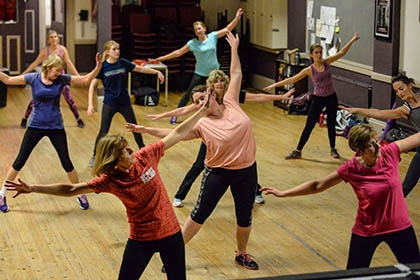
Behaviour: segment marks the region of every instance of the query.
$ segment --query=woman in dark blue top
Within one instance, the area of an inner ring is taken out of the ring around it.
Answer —
[[[103,62],[103,66],[100,72],[91,83],[89,89],[88,117],[94,113],[93,98],[94,91],[98,85],[99,80],[101,80],[104,88],[104,100],[102,109],[101,126],[96,139],[92,157],[88,165],[92,167],[94,163],[96,151],[96,146],[100,139],[108,133],[110,128],[112,119],[116,113],[120,113],[128,123],[132,123],[137,124],[136,118],[132,107],[129,93],[127,87],[127,74],[132,71],[147,74],[157,74],[162,84],[164,81],[164,76],[160,71],[145,67],[139,66],[123,58],[120,58],[120,46],[116,41],[110,40],[104,44]],[[141,133],[135,133],[134,137],[140,149],[144,145]]]
[[[61,73],[65,67],[65,63],[61,57],[56,54],[52,54],[42,63],[42,73],[30,73],[12,77],[0,72],[0,81],[8,85],[18,85],[27,84],[31,85],[34,105],[33,116],[30,122],[23,138],[19,153],[12,166],[8,171],[5,180],[13,181],[25,164],[34,148],[43,137],[47,135],[57,152],[63,167],[67,173],[69,180],[73,183],[78,183],[78,175],[74,168],[69,155],[66,134],[64,128],[59,102],[62,88],[70,84],[88,84],[98,73],[102,65],[99,54],[96,55],[96,68],[87,74],[82,76],[74,76]],[[6,190],[3,186],[0,192],[0,209],[3,213],[8,211],[8,207],[6,203]],[[78,200],[82,209],[87,209],[89,205],[85,195],[79,195]]]

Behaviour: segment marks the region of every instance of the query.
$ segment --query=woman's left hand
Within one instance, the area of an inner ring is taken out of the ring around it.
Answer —
[[[226,36],[226,39],[232,48],[237,48],[239,44],[239,36],[238,34],[234,35],[233,35],[231,31],[229,31]]]
[[[159,71],[157,72],[158,76],[159,80],[160,80],[160,84],[163,84],[165,80],[165,78],[163,74]]]

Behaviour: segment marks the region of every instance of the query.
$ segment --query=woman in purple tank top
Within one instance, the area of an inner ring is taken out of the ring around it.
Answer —
[[[57,32],[54,30],[49,30],[47,36],[47,41],[48,45],[41,50],[35,61],[32,62],[28,67],[22,74],[26,74],[33,71],[37,67],[51,54],[54,53],[60,56],[64,61],[71,74],[75,75],[79,75],[77,70],[71,61],[67,50],[65,47],[59,44],[59,38]],[[80,117],[76,103],[71,94],[70,87],[68,85],[63,88],[62,93],[72,112],[77,122],[77,126],[82,129],[85,125],[83,121]],[[22,119],[20,127],[26,128],[28,119],[32,112],[33,108],[33,100],[31,100],[27,107],[25,115]],[[63,75],[65,72],[63,69]]]
[[[335,147],[335,138],[336,134],[335,127],[335,117],[337,113],[338,101],[335,90],[332,83],[330,68],[330,64],[342,57],[347,53],[353,43],[359,39],[359,34],[354,32],[354,35],[350,41],[337,53],[324,59],[322,57],[322,46],[318,44],[312,45],[310,49],[310,55],[313,61],[311,65],[305,68],[294,76],[268,86],[263,89],[266,90],[272,90],[272,88],[293,84],[308,76],[312,79],[314,86],[314,91],[304,130],[301,135],[297,148],[288,155],[287,154],[286,159],[299,159],[303,157],[301,151],[308,140],[313,129],[318,120],[323,109],[326,108],[327,115],[332,117],[327,120],[328,134],[331,151],[331,156],[334,158],[341,158]]]

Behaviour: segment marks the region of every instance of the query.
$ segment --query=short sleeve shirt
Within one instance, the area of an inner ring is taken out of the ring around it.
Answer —
[[[61,74],[53,81],[51,85],[45,85],[42,81],[41,77],[42,73],[29,73],[24,75],[25,83],[32,86],[32,93],[34,108],[31,119],[28,125],[28,127],[40,129],[62,129],[64,128],[62,115],[60,109],[60,98],[63,87],[70,84],[71,76],[66,74]]]
[[[104,87],[104,104],[114,107],[119,106],[127,106],[131,105],[131,102],[127,87],[128,72],[130,72],[135,68],[135,64],[124,58],[120,58],[114,63],[109,63],[105,61],[102,63],[102,67],[96,78],[101,79]]]
[[[96,193],[105,192],[110,193],[118,197],[122,202],[126,208],[127,215],[130,226],[130,239],[141,241],[158,240],[170,236],[180,231],[180,226],[165,187],[158,171],[158,164],[164,153],[164,143],[161,141],[156,143],[145,146],[135,153],[135,163],[128,173],[121,172],[113,176],[109,176],[104,174],[88,182],[88,186],[93,189]]]
[[[350,183],[358,199],[358,206],[356,220],[352,230],[353,233],[362,236],[372,236],[394,232],[408,228],[411,224],[406,203],[404,198],[398,166],[400,159],[400,152],[398,147],[394,142],[381,148],[381,156],[373,168],[367,168],[361,165],[355,157],[350,161],[347,161],[337,169],[339,176],[346,182]]]
[[[217,45],[218,37],[217,32],[212,32],[207,35],[206,40],[202,42],[195,38],[188,41],[187,44],[190,50],[194,54],[196,62],[195,69],[195,74],[197,74],[204,77],[208,77],[211,71],[219,69],[220,65],[217,59]]]

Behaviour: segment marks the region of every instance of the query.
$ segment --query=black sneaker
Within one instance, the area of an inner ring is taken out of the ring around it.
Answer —
[[[254,257],[249,254],[245,253],[238,255],[237,251],[235,257],[235,263],[239,264],[248,269],[254,270],[258,270],[259,268],[257,263],[252,259]]]
[[[332,150],[331,148],[331,154],[330,152],[331,157],[338,159],[340,158],[340,154],[338,153],[337,149],[333,148]]]
[[[26,128],[27,124],[27,119],[26,118],[22,118],[20,125],[21,128]]]
[[[78,119],[80,120],[77,120],[77,126],[80,128],[84,128],[85,126],[85,125],[82,119]]]
[[[285,157],[286,160],[293,159],[300,159],[302,158],[301,151],[295,150],[293,150],[290,154]]]

